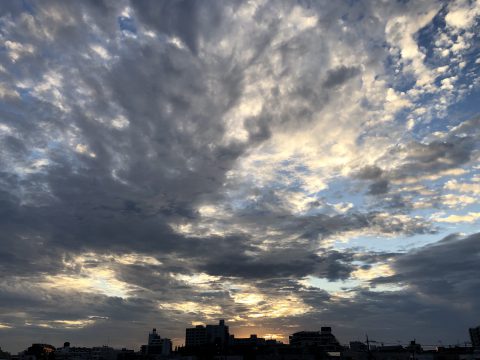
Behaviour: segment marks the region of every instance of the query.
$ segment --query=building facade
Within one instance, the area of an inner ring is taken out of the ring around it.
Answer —
[[[167,356],[171,354],[172,350],[172,344],[171,340],[167,338],[162,338],[157,332],[155,327],[152,331],[148,336],[148,344],[143,346],[142,347],[142,353],[150,355],[162,355]]]
[[[229,334],[229,328],[225,324],[224,320],[220,320],[218,325],[206,325],[208,326],[198,325],[193,328],[186,328],[185,347],[193,347],[211,344],[226,345],[228,342],[230,337]]]

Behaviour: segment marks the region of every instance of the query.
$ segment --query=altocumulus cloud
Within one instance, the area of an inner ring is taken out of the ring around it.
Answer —
[[[404,338],[408,328],[421,341],[453,341],[465,335],[471,319],[478,318],[478,216],[480,140],[478,109],[479,4],[470,1],[344,2],[287,2],[105,1],[5,1],[0,6],[0,156],[0,333],[6,349],[15,351],[38,339],[58,345],[68,338],[75,344],[96,345],[109,339],[113,346],[140,345],[148,329],[155,326],[180,345],[185,325],[225,318],[237,335],[276,334],[285,341],[292,329],[314,329],[330,323],[343,341],[369,333],[387,340]]]

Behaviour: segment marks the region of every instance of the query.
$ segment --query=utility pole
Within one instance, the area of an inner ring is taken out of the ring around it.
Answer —
[[[372,360],[372,357],[370,349],[370,343],[367,332],[366,334],[366,338],[367,350],[367,358],[368,360]]]
[[[372,354],[370,346],[370,343],[378,343],[378,342],[374,340],[370,340],[367,333],[366,334],[367,353],[367,359],[370,360],[374,360],[374,356]]]
[[[413,342],[411,342],[411,353],[412,355],[411,360],[415,360],[415,352],[416,344],[416,340],[415,338]]]

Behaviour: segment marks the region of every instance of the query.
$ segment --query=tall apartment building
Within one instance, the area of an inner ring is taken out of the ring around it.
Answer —
[[[170,355],[172,348],[172,344],[171,340],[167,338],[162,338],[157,332],[155,327],[152,331],[148,336],[148,345],[142,347],[142,352],[146,354],[153,355]]]
[[[480,326],[478,326],[474,328],[470,328],[469,331],[470,336],[472,345],[474,347],[480,347]]]
[[[215,344],[224,345],[228,343],[229,337],[229,328],[225,324],[224,320],[220,320],[218,325],[198,325],[193,328],[187,328],[186,330],[185,347],[192,347],[204,345],[209,344]]]

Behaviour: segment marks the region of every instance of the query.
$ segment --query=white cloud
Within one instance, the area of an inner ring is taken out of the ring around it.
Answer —
[[[109,60],[111,57],[109,53],[105,48],[100,45],[96,44],[94,44],[90,46],[90,48],[93,52],[104,60]]]
[[[433,219],[438,222],[454,223],[458,223],[462,222],[471,223],[476,222],[479,218],[480,220],[480,212],[469,212],[469,213],[462,215],[458,215],[454,214],[444,217],[438,217]]]
[[[476,195],[480,195],[480,182],[470,183],[460,183],[456,180],[451,180],[447,182],[446,182],[444,186],[445,189],[452,190],[464,193],[471,193]]]
[[[3,83],[0,83],[0,98],[19,98],[20,96],[18,92],[14,89],[10,88],[7,84]]]
[[[111,122],[112,126],[118,129],[123,129],[129,126],[130,123],[126,117],[122,115],[120,115],[111,120]]]
[[[96,154],[90,151],[87,145],[79,143],[75,146],[75,150],[77,153],[89,155],[90,157],[95,158],[96,156]]]
[[[385,30],[387,40],[393,46],[400,50],[401,58],[406,69],[412,72],[416,77],[418,86],[428,88],[433,81],[433,76],[430,69],[424,63],[425,55],[418,46],[414,37],[418,30],[422,28],[432,21],[433,17],[437,14],[440,9],[437,5],[430,3],[431,7],[419,8],[419,11],[408,15],[401,15],[388,19]]]
[[[446,24],[450,26],[457,29],[467,29],[473,26],[477,16],[480,14],[480,1],[474,1],[458,0],[450,3],[448,7],[448,12],[445,17]]]
[[[468,205],[473,204],[478,200],[474,197],[465,195],[451,194],[447,194],[442,196],[441,200],[442,204],[448,207],[453,208],[462,208]]]
[[[17,42],[8,40],[4,43],[9,55],[9,58],[14,62],[15,62],[21,58],[21,57],[34,54],[35,49],[33,45],[29,44],[24,44]]]

